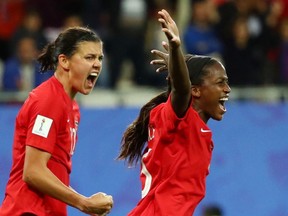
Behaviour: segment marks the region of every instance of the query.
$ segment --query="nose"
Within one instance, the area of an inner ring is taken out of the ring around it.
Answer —
[[[224,91],[228,93],[232,92],[231,91],[231,89],[228,83],[227,83],[224,88]]]
[[[96,68],[101,68],[102,64],[102,60],[97,58],[96,58],[93,64],[93,67]]]

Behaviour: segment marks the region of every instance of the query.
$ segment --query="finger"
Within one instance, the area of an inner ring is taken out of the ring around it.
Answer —
[[[159,72],[165,72],[163,71],[167,72],[167,68],[168,70],[167,66],[163,66],[156,69],[157,74]]]
[[[158,14],[161,18],[165,19],[165,15],[164,10],[160,10],[159,12],[158,10]]]
[[[162,30],[163,32],[163,29],[168,29],[168,27],[166,21],[160,18],[159,20],[158,18],[159,23],[161,24]]]
[[[162,30],[165,34],[167,38],[169,41],[173,39],[174,37],[173,33],[168,29],[166,28],[162,28]]]
[[[159,18],[158,20],[160,23],[162,27],[162,31],[167,35],[165,36],[169,39],[172,38],[172,34],[168,27],[168,25],[166,21],[167,20],[162,19],[164,18]]]
[[[114,204],[113,197],[112,196],[108,196],[110,202],[111,208],[112,208]]]
[[[155,65],[166,65],[165,61],[161,59],[162,60],[159,59],[155,59],[157,60],[152,60],[150,63],[150,64]]]
[[[170,15],[167,10],[163,9],[162,11],[166,21],[171,23],[175,22],[174,21]]]
[[[159,50],[155,49],[151,50],[151,53],[155,54],[159,54],[160,53],[165,54],[165,53]]]
[[[166,20],[162,17],[160,17],[159,19],[158,17],[158,22],[159,22],[165,26],[161,26],[163,27],[166,27],[167,25],[167,24]]]
[[[169,51],[169,44],[167,42],[163,41],[162,40],[162,45],[167,52]]]
[[[162,26],[162,28],[167,28],[168,30],[170,25],[175,25],[175,22],[167,11],[163,9],[164,10],[159,11],[160,18],[158,19]]]
[[[167,25],[167,14],[164,13],[164,11],[159,11],[158,13],[160,17],[158,20],[162,25],[162,27],[168,26]]]
[[[168,54],[158,50],[153,50],[150,52],[156,55],[162,59],[166,59]]]

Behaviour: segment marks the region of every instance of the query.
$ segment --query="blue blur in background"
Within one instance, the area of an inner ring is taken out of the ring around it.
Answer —
[[[288,141],[287,137],[288,131],[288,104],[282,103],[270,104],[251,102],[230,102],[227,107],[227,112],[221,122],[210,120],[208,124],[213,131],[214,148],[210,174],[207,178],[207,194],[195,212],[194,216],[199,216],[203,207],[209,204],[216,204],[222,207],[225,216],[288,216]],[[140,197],[139,167],[130,168],[122,161],[117,161],[116,158],[119,151],[122,134],[126,128],[137,116],[140,108],[87,108],[81,107],[81,120],[78,133],[79,137],[75,153],[73,157],[73,167],[71,177],[71,186],[80,193],[88,196],[100,191],[113,195],[115,204],[110,214],[112,216],[125,216],[136,205]],[[9,176],[12,155],[11,151],[13,138],[14,122],[20,106],[0,106],[0,202],[3,198],[5,186]],[[84,215],[76,209],[68,207],[69,216],[75,216]]]

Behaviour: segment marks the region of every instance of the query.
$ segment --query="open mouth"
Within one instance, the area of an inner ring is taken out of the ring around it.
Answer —
[[[95,82],[99,75],[97,72],[94,72],[90,74],[87,78],[89,86],[91,86],[92,84],[92,87],[94,82]]]
[[[223,112],[226,112],[225,102],[228,101],[228,96],[220,98],[219,102],[221,110],[223,110]]]

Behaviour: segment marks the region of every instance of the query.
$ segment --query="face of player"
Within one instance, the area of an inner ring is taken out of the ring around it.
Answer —
[[[221,120],[223,116],[226,111],[225,103],[228,99],[231,89],[228,84],[228,78],[225,69],[221,63],[216,63],[208,68],[209,72],[204,78],[203,84],[199,87],[200,93],[199,101],[198,105],[200,110],[199,114],[206,123],[210,118],[217,120]]]
[[[90,93],[93,89],[102,69],[103,52],[103,48],[102,43],[98,42],[81,42],[78,46],[76,53],[69,59],[69,82],[72,89],[72,94],[74,95],[78,92],[86,95]]]

